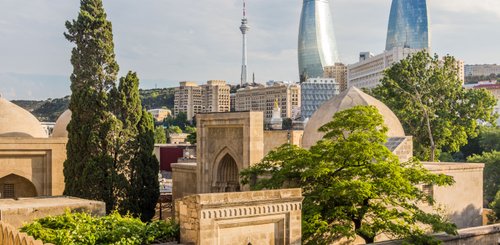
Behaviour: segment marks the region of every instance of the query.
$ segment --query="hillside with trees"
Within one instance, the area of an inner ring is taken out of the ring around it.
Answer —
[[[54,99],[50,98],[46,100],[12,100],[13,103],[29,111],[41,122],[55,122],[57,119],[64,111],[68,109],[70,96],[66,96],[66,97]],[[174,96],[175,88],[160,88],[158,89],[143,89],[139,90],[142,107],[147,110],[157,108],[166,107],[173,110],[174,104]]]

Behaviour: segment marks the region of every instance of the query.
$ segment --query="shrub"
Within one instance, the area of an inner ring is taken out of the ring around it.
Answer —
[[[116,212],[104,217],[93,217],[86,213],[73,213],[67,212],[63,215],[43,218],[35,221],[22,227],[21,231],[30,235],[47,243],[66,245],[91,244],[100,244],[131,245],[150,244],[164,242],[175,241],[179,235],[179,226],[172,220],[167,222],[163,221],[156,221],[149,223],[143,223],[140,219],[129,216],[122,216]]]

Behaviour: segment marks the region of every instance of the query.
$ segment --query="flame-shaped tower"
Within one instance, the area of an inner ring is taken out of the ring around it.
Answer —
[[[333,25],[333,20],[329,0],[303,0],[303,6],[301,16],[298,43],[298,55],[299,71],[301,76],[313,78],[314,77],[323,77],[324,66],[331,66],[340,61],[337,48]]]
[[[389,51],[396,47],[416,49],[430,49],[430,39],[429,24],[427,4],[427,0],[393,0],[389,20],[386,46],[386,50]]]

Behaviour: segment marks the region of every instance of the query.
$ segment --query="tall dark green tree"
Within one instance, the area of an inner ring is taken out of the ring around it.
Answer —
[[[118,172],[126,177],[128,181],[116,183],[122,188],[123,194],[117,196],[118,200],[123,200],[118,209],[124,213],[129,212],[134,215],[140,217],[145,221],[148,221],[154,216],[155,208],[159,195],[159,185],[158,180],[159,164],[156,158],[153,154],[154,146],[154,123],[152,115],[146,111],[142,109],[139,91],[139,79],[135,73],[129,72],[126,77],[121,78],[119,85],[117,90],[113,90],[114,103],[116,116],[121,121],[122,127],[115,145],[116,149],[115,164]],[[125,183],[125,185],[120,185],[120,183]]]
[[[493,123],[496,117],[493,113],[493,109],[496,104],[496,100],[492,94],[485,90],[467,90],[462,87],[462,82],[458,74],[459,69],[456,60],[450,56],[446,56],[441,60],[437,55],[433,57],[426,51],[421,51],[395,64],[386,71],[380,85],[371,92],[379,99],[392,109],[401,121],[406,132],[414,137],[415,153],[420,159],[434,161],[443,147],[452,153],[459,150],[461,146],[467,144],[467,139],[476,137],[478,133],[478,121],[480,120]]]
[[[109,92],[114,86],[119,67],[115,60],[112,30],[112,25],[107,19],[101,0],[81,0],[80,12],[76,20],[66,22],[67,32],[65,36],[68,40],[76,45],[72,52],[71,62],[73,66],[73,72],[70,77],[72,94],[69,108],[72,112],[72,119],[68,126],[69,139],[67,146],[67,159],[64,164],[65,186],[64,194],[74,196],[105,201],[108,209],[113,208],[115,204],[113,180],[117,178],[116,173],[113,169],[113,163],[114,141],[117,136],[114,132],[121,127],[120,122],[113,115],[110,104]]]

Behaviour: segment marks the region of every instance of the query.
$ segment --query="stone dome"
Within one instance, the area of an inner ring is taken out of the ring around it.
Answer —
[[[47,134],[40,123],[37,118],[33,116],[30,112],[12,103],[5,99],[0,96],[0,137],[23,137],[44,138],[48,138]]]
[[[57,120],[53,130],[52,137],[63,137],[67,138],[68,136],[68,134],[67,127],[71,119],[72,115],[71,111],[68,109],[61,114]]]
[[[320,106],[310,119],[305,128],[303,136],[302,146],[307,149],[320,140],[321,140],[324,134],[318,131],[319,128],[325,124],[331,121],[334,114],[340,111],[360,105],[370,105],[375,106],[383,117],[385,123],[388,128],[388,137],[406,137],[402,126],[399,120],[393,112],[383,103],[369,95],[354,87],[351,88],[334,97]]]

